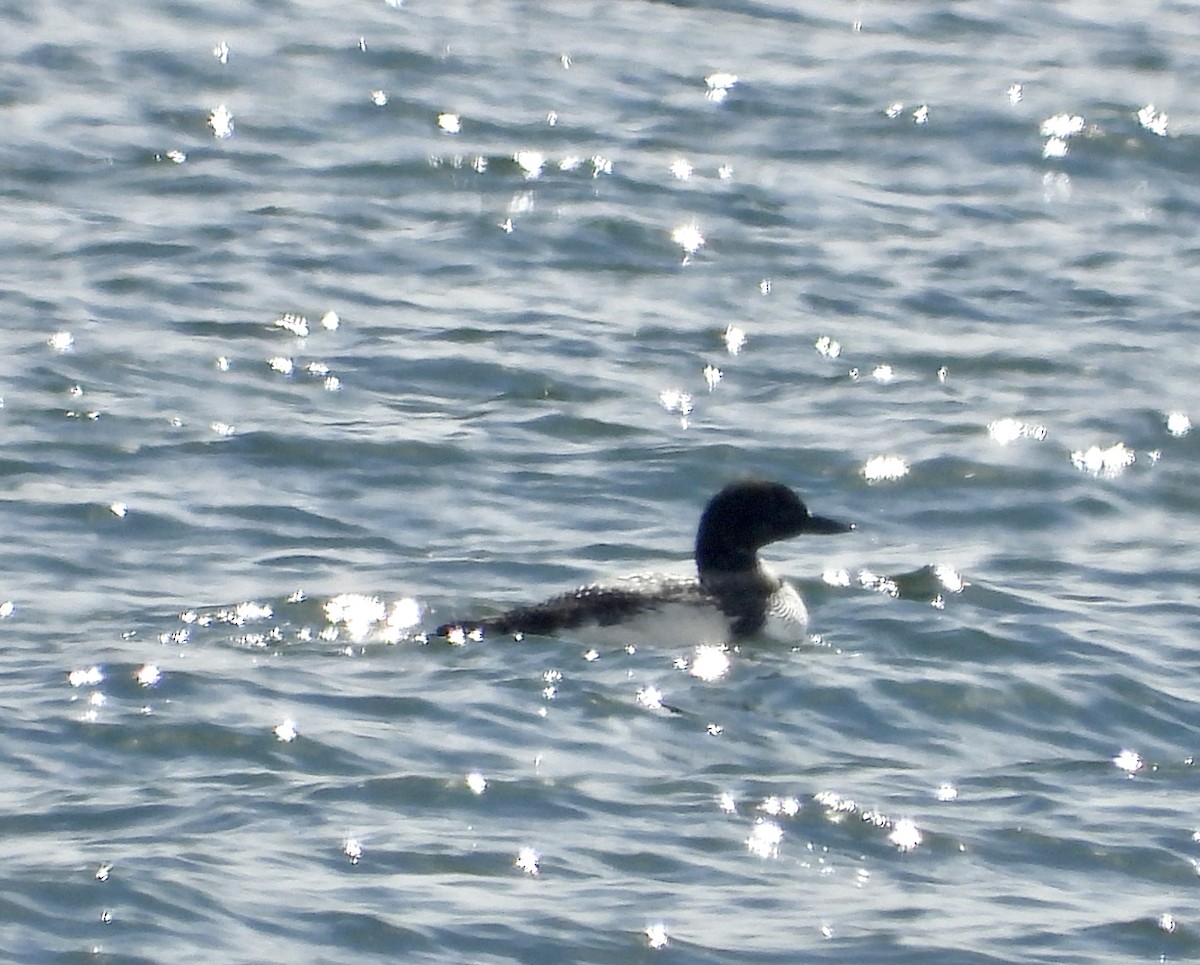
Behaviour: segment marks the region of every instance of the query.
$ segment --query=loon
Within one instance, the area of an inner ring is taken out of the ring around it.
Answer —
[[[836,534],[852,531],[855,525],[811,514],[804,502],[787,486],[776,482],[752,480],[731,483],[711,498],[700,519],[695,546],[696,576],[639,575],[580,587],[538,604],[519,607],[492,617],[452,620],[437,628],[436,635],[460,642],[464,636],[546,634],[593,625],[608,627],[679,603],[691,611],[702,607],[723,618],[726,639],[738,639],[762,632],[770,621],[780,621],[802,631],[807,622],[807,611],[797,591],[762,565],[757,551],[769,544],[805,533]]]

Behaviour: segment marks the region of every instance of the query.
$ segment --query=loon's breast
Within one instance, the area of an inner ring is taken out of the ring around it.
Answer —
[[[795,639],[803,635],[808,623],[808,611],[801,595],[792,584],[786,581],[781,581],[780,586],[767,600],[765,622],[761,632],[770,637],[785,640]]]

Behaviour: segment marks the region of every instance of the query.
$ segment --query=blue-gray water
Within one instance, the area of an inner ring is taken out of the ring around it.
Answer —
[[[1200,212],[1200,21],[1188,2],[679,2],[6,3],[0,11],[1,417],[4,551],[0,558],[0,841],[0,958],[13,962],[1156,962],[1200,958],[1197,522],[1197,223]],[[811,640],[746,644],[714,680],[693,673],[721,662],[683,634],[597,644],[562,638],[424,644],[403,628],[353,623],[372,604],[422,607],[421,625],[537,599],[578,582],[686,558],[700,508],[716,488],[745,473],[789,482],[820,512],[857,521],[855,535],[779,544],[766,554],[808,598]]]

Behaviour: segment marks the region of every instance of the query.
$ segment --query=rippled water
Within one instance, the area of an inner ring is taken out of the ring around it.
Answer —
[[[4,790],[0,792],[0,956],[11,962],[553,962],[674,961],[1061,962],[1189,960],[1200,956],[1200,819],[1196,818],[1197,462],[1197,95],[1200,25],[1190,4],[650,2],[550,4],[397,2],[0,7],[0,202],[5,216],[0,377],[6,552],[0,560]],[[767,554],[808,599],[811,637],[794,646],[762,639],[719,655],[679,630],[648,639],[422,642],[439,618],[530,602],[581,581],[686,560],[699,512],[712,491],[747,473],[788,482],[819,512],[857,521],[855,535],[779,544]]]

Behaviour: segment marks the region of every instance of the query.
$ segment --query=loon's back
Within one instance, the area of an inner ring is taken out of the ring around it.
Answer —
[[[437,628],[438,635],[446,635],[458,627],[467,632],[477,630],[485,634],[546,634],[593,625],[602,627],[609,626],[673,605],[694,607],[715,606],[715,600],[694,577],[678,577],[647,574],[632,576],[609,582],[584,585],[540,603],[512,609],[494,617],[452,622]]]
[[[795,588],[762,568],[750,577],[743,575],[705,581],[698,578],[657,574],[640,574],[608,582],[584,585],[538,604],[515,608],[495,616],[444,624],[435,631],[442,637],[459,631],[464,635],[543,635],[594,627],[609,627],[653,617],[655,622],[642,621],[660,633],[703,636],[706,642],[723,642],[757,633],[770,626],[774,635],[789,639],[802,634],[807,622],[807,610]]]

